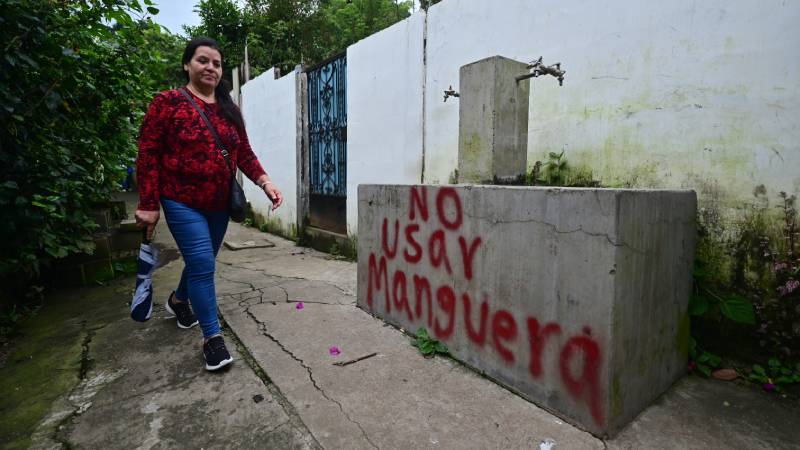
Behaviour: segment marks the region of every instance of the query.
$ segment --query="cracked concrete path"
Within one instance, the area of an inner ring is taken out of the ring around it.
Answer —
[[[126,316],[98,331],[89,345],[89,357],[94,363],[80,384],[68,398],[77,411],[58,434],[60,440],[78,448],[264,448],[319,448],[317,444],[300,420],[268,380],[262,380],[243,360],[241,349],[229,341],[232,355],[241,362],[222,374],[204,371],[198,329],[179,330],[160,304],[154,311],[154,316],[147,324],[135,324]],[[165,298],[166,292],[156,290],[157,298]],[[86,386],[98,386],[87,392]]]
[[[585,433],[448,358],[425,359],[410,344],[410,337],[355,307],[356,265],[232,223],[226,239],[239,242],[269,238],[276,247],[233,251],[223,248],[218,256],[217,291],[229,347],[237,361],[226,371],[213,375],[203,370],[199,329],[178,330],[173,319],[166,319],[162,304],[180,277],[182,262],[176,259],[159,268],[154,277],[156,305],[153,319],[143,325],[130,321],[127,310],[134,280],[119,280],[106,285],[61,293],[23,327],[25,335],[6,367],[0,369],[0,448],[287,448],[370,449],[374,448],[535,449],[548,438],[556,443],[553,449],[612,448],[616,449],[663,448],[796,448],[800,438],[800,405],[796,398],[785,399],[735,384],[691,377],[685,377],[614,439],[603,441]],[[156,242],[175,258],[174,241],[161,223]],[[365,358],[343,367],[333,363]],[[342,351],[336,356],[328,351],[333,345]]]
[[[220,252],[217,283],[221,315],[296,411],[323,448],[534,448],[546,438],[554,439],[565,448],[604,448],[601,441],[571,426],[450,359],[444,358],[426,359],[411,345],[407,336],[356,307],[356,264],[335,260],[324,254],[296,247],[290,241],[268,236],[277,246],[265,249]],[[252,229],[232,225],[226,238],[235,241],[253,240],[266,236]],[[343,367],[332,363],[357,359],[374,353],[371,357]],[[334,345],[342,352],[334,357],[328,350]]]
[[[796,399],[784,399],[731,383],[686,376],[613,439],[604,441],[585,433],[448,358],[425,359],[411,346],[409,337],[356,307],[356,264],[335,260],[325,254],[296,247],[294,243],[233,224],[226,239],[241,241],[267,238],[277,245],[270,249],[223,251],[219,254],[218,281],[220,311],[231,328],[297,413],[323,448],[459,448],[536,448],[547,439],[554,440],[556,449],[608,448],[625,449],[795,448],[800,439],[800,406]],[[344,367],[332,363],[372,356]],[[332,345],[342,350],[336,357],[328,352]]]
[[[174,318],[167,318],[163,303],[182,271],[182,263],[176,259],[158,270],[155,292],[156,305],[151,320],[143,324],[131,321],[128,306],[135,282],[133,277],[116,280],[105,285],[67,290],[48,296],[45,308],[22,325],[15,352],[0,372],[0,386],[4,395],[0,398],[0,448],[30,448],[37,449],[80,448],[91,449],[244,448],[319,449],[319,445],[292,406],[262,371],[250,365],[246,349],[234,339],[228,339],[228,347],[238,362],[222,373],[210,373],[204,370],[199,327],[184,331],[177,327]],[[169,247],[172,239],[161,229],[159,240]]]

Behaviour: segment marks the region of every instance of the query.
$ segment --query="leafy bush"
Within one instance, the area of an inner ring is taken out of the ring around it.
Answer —
[[[800,364],[794,369],[786,366],[777,358],[770,358],[766,368],[758,364],[754,364],[747,378],[748,381],[759,383],[764,390],[771,391],[783,392],[785,387],[796,383],[800,383]]]
[[[800,357],[800,290],[797,282],[799,273],[797,216],[794,197],[782,192],[777,207],[771,206],[764,187],[755,190],[755,201],[741,209],[735,221],[724,221],[712,201],[699,210],[698,221],[700,236],[697,246],[694,274],[694,294],[690,300],[689,311],[698,320],[692,320],[692,333],[707,348],[727,359],[728,364],[749,363],[767,364],[767,358],[780,358],[796,362]],[[701,351],[691,358],[699,367]],[[778,379],[767,371],[766,377]]]
[[[378,0],[329,0],[322,2],[308,0],[294,1],[256,1],[238,2],[234,0],[199,0],[197,8],[202,23],[198,26],[185,28],[189,36],[204,35],[217,39],[231,66],[237,65],[243,61],[245,42],[252,76],[275,67],[285,74],[293,70],[297,64],[312,65],[343,51],[350,45],[409,16],[412,5],[412,1]]]
[[[38,274],[42,258],[62,258],[72,253],[92,251],[92,234],[96,226],[89,215],[93,203],[107,200],[124,176],[124,168],[135,158],[135,141],[138,125],[149,101],[156,92],[174,83],[180,52],[178,38],[163,31],[145,15],[158,13],[149,0],[142,5],[136,0],[47,1],[43,0],[4,0],[0,6],[0,21],[3,25],[5,48],[0,75],[0,140],[2,147],[0,154],[0,204],[5,218],[0,223],[0,232],[5,238],[0,241],[0,279],[29,280]]]

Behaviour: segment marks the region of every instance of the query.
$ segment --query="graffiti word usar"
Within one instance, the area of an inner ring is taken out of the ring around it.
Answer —
[[[424,321],[437,338],[446,341],[454,335],[459,297],[450,284],[433,287],[426,275],[408,274],[402,269],[389,271],[387,266],[400,257],[418,273],[428,273],[432,270],[444,270],[454,278],[472,279],[476,272],[474,265],[476,254],[483,242],[481,236],[468,238],[458,234],[463,224],[463,209],[458,193],[451,187],[438,188],[435,198],[436,218],[439,223],[428,223],[430,216],[426,186],[413,186],[411,190],[407,224],[403,227],[404,245],[400,247],[401,223],[396,218],[391,226],[388,218],[383,219],[381,231],[381,254],[370,253],[368,262],[367,306],[374,311],[376,294],[382,291],[384,297],[383,308],[386,315],[400,314],[406,316],[409,322]],[[602,395],[599,377],[602,355],[600,346],[593,337],[590,327],[584,327],[581,334],[569,337],[560,348],[558,374],[572,397],[586,403],[595,422],[603,423]],[[518,361],[511,347],[519,339],[520,331],[519,323],[512,313],[502,308],[490,313],[488,294],[483,294],[480,305],[468,292],[462,292],[460,297],[466,334],[471,344],[479,348],[485,347],[489,337],[493,349],[506,364],[511,365]],[[547,343],[563,333],[561,326],[553,321],[542,325],[536,317],[527,317],[523,322],[527,329],[528,355],[528,372],[532,378],[539,379],[544,373],[542,362]],[[462,271],[454,273],[446,244],[447,234],[457,236]],[[426,241],[417,239],[421,229],[419,221],[434,229]],[[475,306],[479,315],[477,327],[472,317]],[[414,308],[409,301],[409,292],[413,288]]]

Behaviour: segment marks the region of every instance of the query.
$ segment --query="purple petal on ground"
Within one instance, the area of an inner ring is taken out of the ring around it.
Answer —
[[[336,356],[340,354],[341,353],[340,349],[336,346],[331,346],[329,349],[329,353],[334,356]]]
[[[304,308],[303,302],[298,302],[295,307],[298,310],[300,310]]]

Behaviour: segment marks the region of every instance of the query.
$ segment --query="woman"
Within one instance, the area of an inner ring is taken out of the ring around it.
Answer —
[[[184,88],[162,92],[154,98],[144,118],[140,134],[137,167],[137,179],[140,197],[135,216],[139,226],[146,227],[149,240],[159,217],[159,205],[163,209],[168,226],[182,254],[185,265],[178,287],[170,296],[165,305],[167,311],[177,317],[178,328],[188,329],[199,323],[204,337],[203,350],[207,370],[214,371],[234,361],[225,346],[218,319],[214,280],[215,261],[229,221],[228,208],[231,173],[212,133],[187,95],[204,111],[229,154],[230,161],[264,191],[273,204],[273,210],[281,205],[283,198],[259,163],[249,144],[240,110],[233,102],[222,78],[222,56],[217,42],[207,38],[195,38],[186,45],[182,61],[188,83]]]

